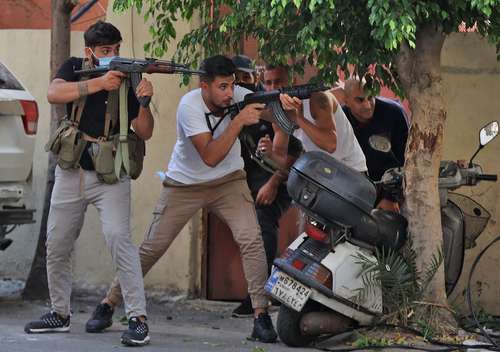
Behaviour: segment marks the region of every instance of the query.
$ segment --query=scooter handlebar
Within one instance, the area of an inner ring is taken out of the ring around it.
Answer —
[[[497,175],[491,174],[480,174],[482,175],[477,175],[476,178],[477,180],[488,181],[496,182],[497,180]]]

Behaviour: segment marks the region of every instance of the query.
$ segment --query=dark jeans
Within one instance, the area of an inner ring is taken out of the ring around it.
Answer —
[[[270,274],[272,265],[277,253],[278,246],[279,220],[289,207],[291,203],[291,199],[284,185],[279,187],[279,189],[275,201],[269,205],[255,205],[258,221],[261,228],[261,233],[264,245],[268,267],[268,274]],[[258,190],[252,190],[252,195],[255,201],[258,191]]]

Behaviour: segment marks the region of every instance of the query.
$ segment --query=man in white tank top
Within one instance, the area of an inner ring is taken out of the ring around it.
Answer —
[[[299,128],[293,134],[301,141],[306,152],[315,150],[325,152],[350,167],[360,172],[367,172],[366,160],[361,148],[354,134],[353,130],[342,109],[334,96],[330,91],[313,93],[310,99],[304,101],[284,95],[282,101],[283,108],[288,111],[288,117],[294,119]],[[258,147],[265,151],[283,165],[288,141],[288,135],[277,127],[272,145],[272,152],[269,152],[271,145],[270,141],[261,138]],[[281,66],[265,71],[265,76],[283,84],[279,88],[284,87],[288,81],[288,73],[286,67]]]

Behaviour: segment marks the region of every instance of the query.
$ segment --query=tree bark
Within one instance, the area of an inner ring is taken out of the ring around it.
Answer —
[[[442,84],[440,58],[445,37],[440,27],[436,24],[428,24],[416,33],[416,49],[412,50],[407,46],[403,46],[397,58],[397,70],[408,98],[412,111],[412,123],[406,149],[405,176],[405,210],[409,223],[409,231],[417,257],[417,268],[421,274],[429,269],[433,259],[442,248],[443,243],[438,186],[438,173],[442,152],[443,133],[446,116],[442,92]],[[444,264],[442,264],[425,290],[423,300],[435,304],[447,306],[447,299],[445,288]],[[454,322],[449,312],[444,310],[439,314],[450,323]]]
[[[53,154],[49,153],[47,180],[39,236],[34,258],[28,278],[22,294],[23,299],[33,300],[38,299],[47,299],[49,295],[47,280],[46,263],[46,251],[47,223],[50,206],[50,201],[55,180],[55,173],[56,160]],[[71,25],[70,20],[71,12],[78,3],[78,0],[52,0],[51,4],[52,10],[51,42],[50,65],[50,80],[54,77],[58,69],[62,64],[70,55],[70,35]],[[50,136],[57,128],[61,119],[66,114],[65,105],[51,105]]]

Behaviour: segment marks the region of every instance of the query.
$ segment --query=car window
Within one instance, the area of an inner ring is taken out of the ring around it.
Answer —
[[[13,76],[7,68],[1,63],[0,64],[0,89],[2,89],[24,90],[24,89],[17,79]]]

